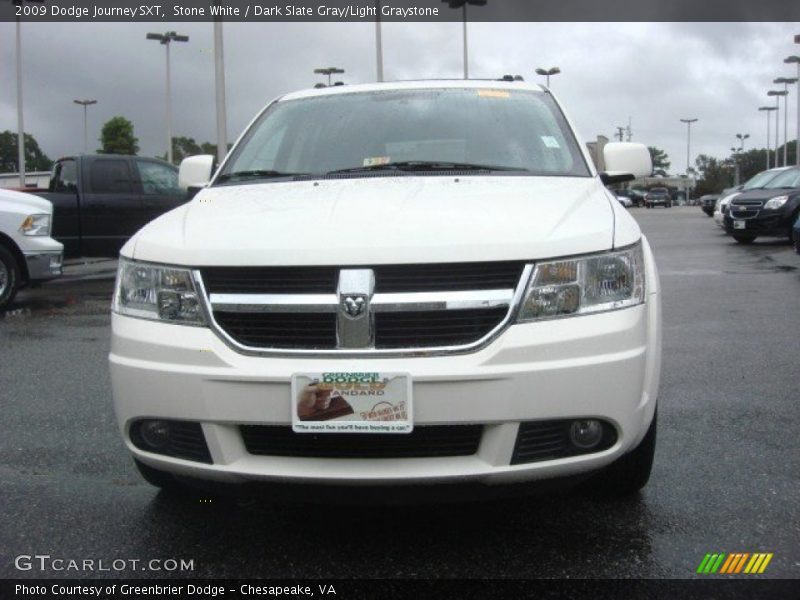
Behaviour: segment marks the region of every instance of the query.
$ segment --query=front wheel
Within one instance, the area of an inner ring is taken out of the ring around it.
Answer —
[[[631,495],[636,493],[646,485],[650,476],[654,459],[657,429],[657,409],[647,432],[642,440],[634,450],[623,456],[601,471],[593,476],[583,484],[585,491],[592,495],[607,497],[622,497]]]
[[[739,235],[735,234],[733,235],[735,242],[745,245],[753,243],[757,236]]]
[[[19,287],[20,277],[20,267],[14,255],[4,246],[0,245],[0,311],[8,306],[14,298]]]
[[[800,255],[800,234],[798,234],[798,235],[794,237],[793,243],[795,252]]]

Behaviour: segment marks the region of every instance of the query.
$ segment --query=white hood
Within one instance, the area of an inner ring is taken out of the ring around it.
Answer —
[[[25,215],[36,214],[52,214],[53,210],[52,204],[50,201],[30,193],[26,193],[2,189],[0,192],[0,211],[7,212],[12,212]]]
[[[455,178],[443,176],[416,177],[410,176],[345,179],[214,187],[203,190],[193,201],[148,224],[122,251],[140,260],[195,266],[230,265],[370,265],[378,264],[520,260],[578,254],[610,249],[613,243],[614,215],[608,196],[596,178],[563,177],[477,176]]]

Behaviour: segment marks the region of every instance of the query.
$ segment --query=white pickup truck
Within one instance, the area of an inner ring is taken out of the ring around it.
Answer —
[[[49,201],[30,194],[7,190],[0,190],[0,310],[10,305],[17,291],[22,287],[58,277],[62,274],[63,245],[50,237],[52,222],[53,206]]]
[[[606,171],[600,174],[550,91],[524,82],[474,81],[406,82],[332,87],[291,93],[268,104],[246,130],[214,175],[211,157],[190,157],[181,166],[182,185],[203,187],[193,200],[146,225],[122,249],[113,307],[110,364],[115,408],[122,435],[141,473],[151,483],[169,489],[192,482],[307,484],[349,489],[357,495],[376,486],[416,486],[436,498],[447,489],[485,490],[489,487],[566,477],[611,494],[632,494],[647,483],[654,455],[661,340],[659,280],[650,247],[635,221],[604,185],[651,173],[649,152],[640,144],[608,144],[604,152]]]

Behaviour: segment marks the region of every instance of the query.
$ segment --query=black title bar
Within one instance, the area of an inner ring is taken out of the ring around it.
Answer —
[[[112,22],[211,21],[215,19],[236,22],[371,22],[378,20],[392,22],[436,22],[461,21],[464,17],[463,9],[450,7],[462,3],[445,0],[107,0],[0,0],[0,21],[47,22]],[[625,0],[488,0],[485,5],[473,5],[467,0],[466,20],[474,22],[697,22],[777,22],[800,21],[800,3],[796,0]]]

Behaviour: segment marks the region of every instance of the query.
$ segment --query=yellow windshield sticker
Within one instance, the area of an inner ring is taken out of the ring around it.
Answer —
[[[363,166],[366,167],[378,166],[387,164],[392,161],[388,155],[383,157],[368,157],[363,160]]]
[[[508,91],[501,90],[487,89],[479,89],[477,92],[480,97],[506,98],[508,98],[510,95]]]

